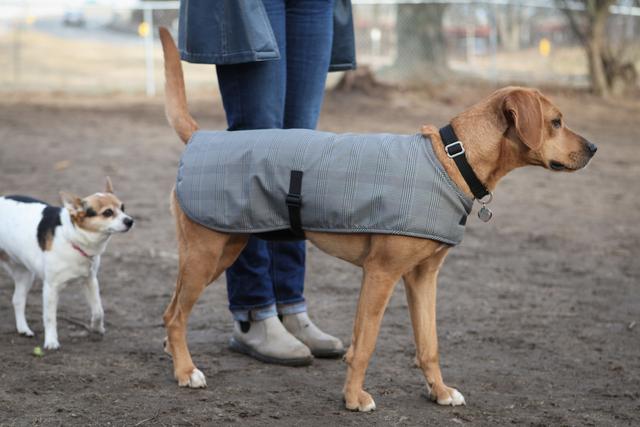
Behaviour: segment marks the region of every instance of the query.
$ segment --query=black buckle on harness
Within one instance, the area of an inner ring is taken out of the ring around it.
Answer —
[[[452,158],[452,159],[465,153],[465,150],[463,145],[461,141],[456,141],[448,144],[444,147],[448,157]]]
[[[301,201],[302,199],[300,194],[293,194],[289,193],[286,197],[286,205],[291,208],[292,207],[299,208],[303,205]]]
[[[285,201],[288,209],[290,225],[291,230],[294,235],[305,240],[304,232],[302,228],[301,217],[301,211],[302,201],[301,192],[303,172],[296,170],[291,170],[289,192],[286,197]]]

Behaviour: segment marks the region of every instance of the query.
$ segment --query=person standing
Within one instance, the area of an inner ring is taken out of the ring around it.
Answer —
[[[315,129],[320,113],[328,70],[346,70],[355,68],[355,53],[350,0],[223,0],[212,3],[204,0],[182,0],[180,5],[179,44],[182,59],[190,62],[215,64],[229,131],[254,129],[289,128]],[[339,339],[321,331],[309,318],[304,297],[305,241],[265,241],[252,236],[238,259],[226,272],[229,307],[234,317],[234,329],[230,344],[231,349],[251,356],[264,362],[288,365],[308,365],[314,357],[338,357],[344,354],[344,346]]]

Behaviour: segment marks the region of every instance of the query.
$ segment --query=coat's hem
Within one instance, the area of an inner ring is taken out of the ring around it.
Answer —
[[[307,227],[302,226],[303,231],[322,232],[340,234],[360,234],[367,233],[372,234],[395,235],[411,237],[434,240],[454,246],[458,245],[462,240],[456,241],[432,234],[425,234],[405,231],[372,229],[366,228],[344,229]],[[178,200],[181,208],[188,218],[193,221],[206,228],[223,233],[232,234],[245,234],[249,235],[286,230],[291,229],[289,224],[278,225],[262,229],[226,229],[209,225],[193,216],[184,206],[178,194]]]
[[[194,63],[225,65],[253,62],[259,62],[263,61],[276,60],[280,59],[279,52],[256,53],[255,51],[247,51],[228,54],[204,54],[189,52],[182,50],[180,52],[181,59],[187,62]]]
[[[347,71],[351,70],[355,70],[357,67],[357,65],[355,61],[353,62],[334,64],[330,64],[329,68],[329,72]]]

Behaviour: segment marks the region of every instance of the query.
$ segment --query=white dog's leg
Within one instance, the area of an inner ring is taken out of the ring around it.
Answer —
[[[34,278],[34,274],[28,270],[22,267],[16,266],[10,270],[15,283],[15,288],[12,300],[12,304],[13,302],[17,330],[20,334],[28,336],[34,336],[33,332],[29,327],[25,315],[25,311],[27,295],[32,286]]]
[[[57,308],[59,293],[61,286],[59,285],[53,284],[46,280],[43,282],[43,317],[45,332],[45,337],[44,348],[53,350],[59,348],[60,346],[57,333]]]
[[[101,301],[98,279],[93,275],[86,281],[85,291],[85,295],[91,310],[91,331],[102,335],[105,333],[104,322],[104,313]]]

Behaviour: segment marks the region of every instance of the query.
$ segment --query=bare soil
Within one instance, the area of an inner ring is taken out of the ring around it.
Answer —
[[[43,95],[4,96],[0,103],[0,193],[25,193],[57,204],[57,192],[62,189],[86,195],[102,189],[104,176],[110,174],[117,192],[138,224],[131,233],[115,237],[103,259],[100,276],[107,331],[103,341],[92,342],[82,326],[89,319],[80,284],[69,286],[62,295],[59,311],[60,350],[48,352],[41,358],[32,357],[33,346],[42,345],[41,284],[36,285],[28,300],[27,317],[38,337],[29,339],[16,335],[11,304],[12,283],[6,274],[0,273],[0,425],[466,425],[640,425],[640,205],[638,186],[640,182],[640,104],[632,102],[604,102],[581,93],[551,92],[571,126],[600,146],[598,154],[586,170],[573,174],[552,173],[538,168],[527,168],[514,172],[500,183],[493,206],[494,219],[486,225],[472,216],[464,242],[451,253],[441,273],[438,300],[440,355],[445,382],[460,389],[467,399],[467,407],[441,407],[427,400],[422,374],[413,367],[414,346],[403,286],[398,286],[386,313],[366,383],[379,408],[368,415],[343,410],[341,391],[346,368],[341,360],[316,360],[311,367],[293,368],[266,365],[226,349],[231,327],[223,279],[211,285],[195,307],[188,330],[193,358],[209,379],[206,390],[180,389],[173,379],[170,359],[162,352],[163,329],[161,315],[171,295],[177,272],[175,237],[167,200],[182,147],[165,121],[162,101],[113,96],[108,98],[72,98]],[[429,91],[393,91],[377,97],[328,93],[319,129],[323,130],[414,133],[422,123],[444,124],[454,114],[491,91],[489,87],[451,86]],[[312,318],[324,329],[348,342],[359,290],[359,270],[310,246],[306,292]],[[224,129],[224,112],[214,94],[204,94],[191,105],[203,127]]]

